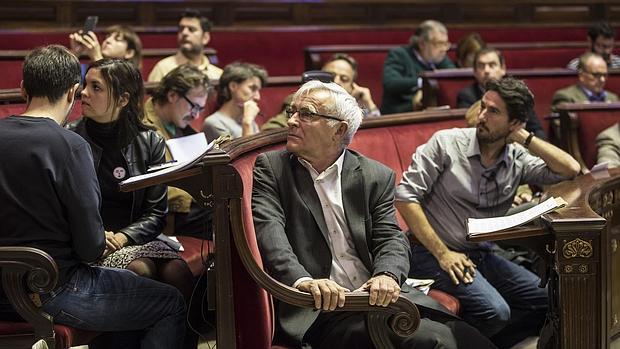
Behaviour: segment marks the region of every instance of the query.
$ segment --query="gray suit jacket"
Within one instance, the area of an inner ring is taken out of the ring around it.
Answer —
[[[320,278],[329,278],[332,258],[327,238],[327,229],[319,200],[310,175],[293,154],[283,150],[262,154],[255,160],[252,207],[257,239],[265,267],[272,276],[281,282],[290,286],[301,277]],[[398,277],[402,285],[409,269],[410,246],[396,222],[394,203],[395,176],[392,170],[382,164],[346,149],[342,173],[342,198],[347,221],[358,255],[372,275],[387,271]],[[276,311],[276,336],[282,341],[300,343],[306,331],[319,315],[319,311],[278,303]],[[446,312],[442,306],[415,290],[403,290],[411,295],[413,301],[439,313]]]
[[[597,151],[597,163],[608,162],[608,167],[611,168],[620,167],[620,124],[616,123],[599,134],[596,139]]]

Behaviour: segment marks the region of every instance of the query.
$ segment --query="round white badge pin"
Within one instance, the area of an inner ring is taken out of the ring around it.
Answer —
[[[124,168],[120,167],[116,167],[113,171],[113,174],[116,179],[122,179],[124,178],[126,174],[126,170]]]

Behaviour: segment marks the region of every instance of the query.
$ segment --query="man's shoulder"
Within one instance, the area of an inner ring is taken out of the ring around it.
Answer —
[[[602,138],[610,138],[620,140],[620,124],[618,123],[617,123],[613,125],[602,131],[597,137],[597,141]]]
[[[619,99],[618,95],[608,90],[605,91],[606,95],[606,101],[611,102],[615,102],[619,100]]]
[[[158,61],[155,66],[168,66],[172,65],[174,66],[178,65],[177,62],[176,58],[176,54],[164,58]]]
[[[580,92],[579,86],[576,84],[572,84],[574,85],[567,86],[558,90],[554,93],[554,97],[561,96],[569,96],[571,97]]]
[[[34,146],[34,144],[45,144],[45,148],[48,149],[48,154],[55,152],[62,154],[83,147],[88,144],[86,140],[78,134],[60,126],[54,121],[50,119],[15,116],[12,116],[3,120],[4,125],[0,125],[0,128],[5,132],[14,132],[15,128],[10,126],[10,124],[19,124],[20,134],[24,136],[20,139],[25,143],[29,143]]]

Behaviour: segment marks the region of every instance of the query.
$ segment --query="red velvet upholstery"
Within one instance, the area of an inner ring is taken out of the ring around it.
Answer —
[[[580,152],[585,163],[590,169],[596,163],[597,159],[597,149],[595,140],[599,133],[616,123],[620,121],[620,109],[613,110],[579,111],[578,113],[579,121],[578,136]]]
[[[400,160],[401,172],[408,168],[411,162],[411,157],[417,148],[419,146],[423,144],[438,130],[447,129],[458,127],[465,127],[465,123],[464,119],[451,119],[453,120],[436,121],[412,124],[404,126],[395,126],[388,128],[393,137],[393,141],[396,146]]]
[[[535,101],[535,110],[546,133],[549,134],[549,121],[546,117],[551,113],[551,108],[552,98],[555,92],[560,89],[576,83],[577,81],[577,74],[570,73],[566,70],[562,69],[511,70],[507,74],[524,80],[534,95]],[[437,83],[439,87],[437,98],[437,105],[448,105],[453,108],[456,107],[456,98],[460,90],[474,81],[473,75],[463,74],[463,70],[453,70],[454,75],[450,72],[442,71],[441,76],[437,76],[433,73],[425,75],[434,79]],[[615,74],[611,73],[608,78],[606,88],[611,91],[616,91],[620,90],[620,74]]]
[[[270,348],[273,337],[274,325],[273,309],[271,297],[253,281],[245,269],[233,244],[231,244],[232,254],[233,281],[237,343],[238,348]],[[243,215],[246,238],[258,265],[262,266],[262,261],[256,240],[253,224],[251,206],[252,184],[254,162],[259,153],[255,151],[235,160],[232,164],[242,177],[244,189],[243,196]],[[261,151],[266,151],[281,148],[284,144],[279,144]]]

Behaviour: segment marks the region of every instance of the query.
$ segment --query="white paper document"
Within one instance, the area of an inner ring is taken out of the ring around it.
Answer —
[[[185,146],[191,147],[191,149],[182,150],[180,155],[184,160],[180,161],[175,158],[174,162],[166,163],[162,166],[158,166],[150,170],[156,169],[155,170],[144,174],[132,177],[131,177],[120,183],[122,185],[131,183],[150,178],[164,174],[182,170],[190,167],[202,160],[203,157],[213,148],[215,141],[207,143],[203,132],[195,135],[178,138],[178,139],[197,136],[194,139],[174,144],[173,146],[178,148],[179,144],[183,144]],[[200,136],[204,141],[199,140]],[[178,149],[176,150],[178,154]]]
[[[187,161],[195,158],[204,152],[204,149],[209,146],[204,132],[200,132],[192,135],[170,139],[165,142],[171,154],[173,159],[179,162]]]
[[[477,219],[479,218],[468,218],[467,223],[468,235],[471,236],[487,233],[505,230],[511,228],[527,223],[537,218],[546,213],[553,211],[566,205],[566,202],[561,198],[553,198],[553,197],[529,209],[512,215],[506,216]]]

